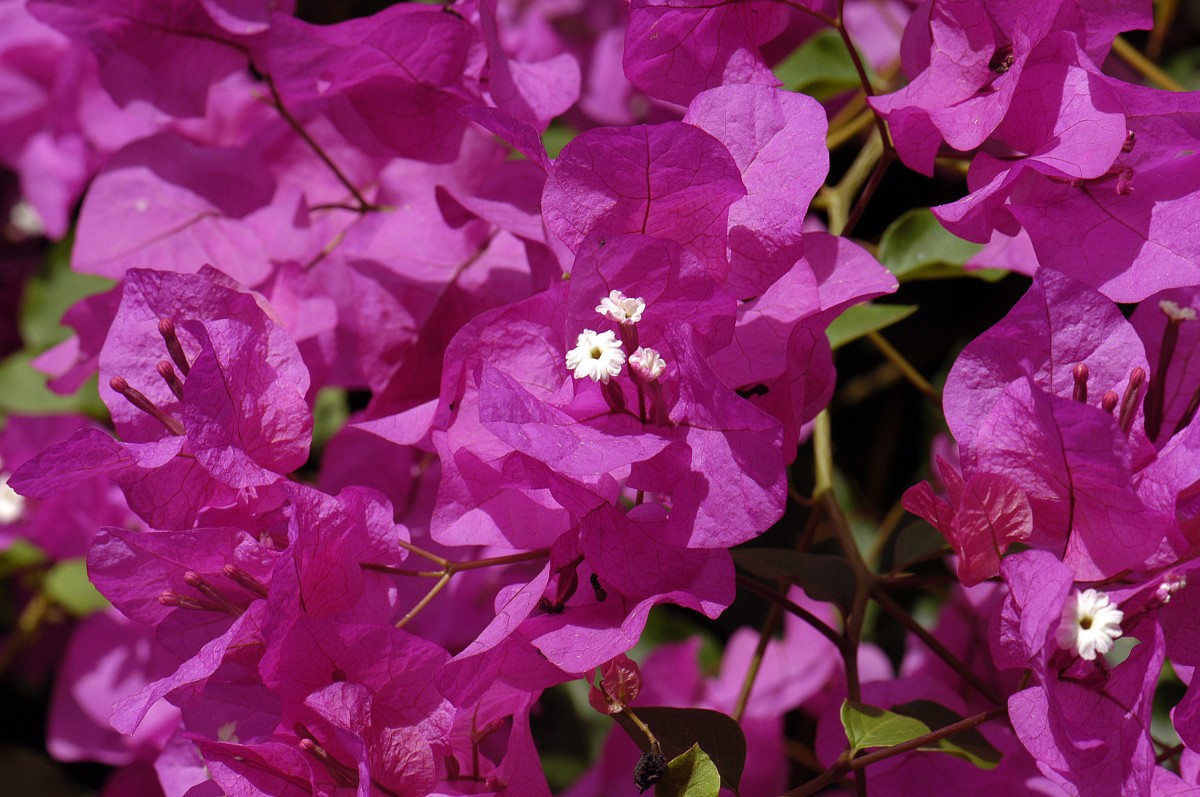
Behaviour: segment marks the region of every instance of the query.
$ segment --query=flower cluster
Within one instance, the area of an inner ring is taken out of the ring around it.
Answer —
[[[14,239],[73,237],[71,268],[112,282],[65,313],[73,336],[37,357],[54,390],[71,394],[95,374],[109,422],[13,416],[0,436],[0,545],[28,539],[52,562],[80,560],[109,608],[79,622],[63,663],[49,731],[55,756],[121,766],[108,789],[171,796],[551,794],[530,726],[544,690],[583,679],[595,710],[632,726],[644,754],[616,735],[568,793],[584,797],[650,785],[677,754],[636,712],[701,711],[734,716],[745,736],[736,768],[711,749],[722,783],[752,797],[790,789],[785,714],[803,708],[813,738],[799,758],[829,784],[871,765],[871,793],[909,794],[912,781],[956,793],[1177,794],[1196,781],[1200,584],[1200,356],[1199,95],[1136,86],[1102,68],[1118,33],[1151,26],[1146,2],[927,0],[915,6],[859,0],[637,0],[587,4],[462,0],[442,6],[412,3],[321,26],[298,18],[291,0],[0,1],[0,164],[15,175],[20,199],[5,205]],[[1032,276],[1032,285],[1003,320],[967,344],[947,375],[941,405],[953,441],[903,505],[945,535],[957,580],[934,631],[916,625],[899,669],[861,634],[868,601],[911,621],[855,542],[832,492],[832,461],[820,461],[809,523],[793,550],[738,563],[779,589],[735,574],[733,549],[777,527],[796,491],[794,461],[835,392],[831,322],[899,286],[874,249],[848,238],[894,155],[927,176],[948,157],[970,160],[967,196],[933,210],[949,232],[987,246],[972,261]],[[658,647],[639,669],[628,657],[659,604],[718,618],[738,596],[739,577],[791,615],[731,635],[716,677],[697,668],[696,642]],[[846,44],[868,101],[788,92],[773,70],[783,54],[833,32]],[[828,188],[830,121],[861,112],[880,168],[855,203],[857,164]],[[873,759],[849,715],[863,704],[923,724],[927,743]],[[1164,755],[1149,732],[1155,689],[1167,659],[1189,686],[1172,717],[1182,747]],[[901,57],[908,85],[876,95],[870,78]],[[564,121],[577,133],[551,157],[545,144]],[[342,399],[346,418],[322,423],[329,401]],[[940,732],[973,713],[981,728]],[[842,557],[814,547],[837,535]]]

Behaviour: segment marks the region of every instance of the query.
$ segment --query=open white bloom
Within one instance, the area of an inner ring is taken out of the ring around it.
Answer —
[[[1090,589],[1081,592],[1077,590],[1067,598],[1063,608],[1061,620],[1055,635],[1057,645],[1063,650],[1073,650],[1084,659],[1090,661],[1110,651],[1116,639],[1122,636],[1121,622],[1124,616],[1122,611],[1114,606],[1106,593]]]
[[[620,290],[612,290],[608,296],[601,300],[600,304],[595,308],[597,313],[618,323],[624,323],[635,324],[639,322],[646,305],[642,297],[634,298],[626,297]]]
[[[566,366],[574,371],[574,377],[578,379],[587,377],[599,382],[607,383],[611,377],[618,375],[626,359],[620,343],[612,330],[599,333],[586,328],[578,336],[576,346],[566,354]]]
[[[666,363],[658,352],[652,348],[639,347],[629,359],[631,367],[646,381],[655,381],[665,372]]]
[[[8,484],[8,474],[0,473],[0,524],[8,524],[20,519],[23,513],[25,501],[24,497],[15,492]]]

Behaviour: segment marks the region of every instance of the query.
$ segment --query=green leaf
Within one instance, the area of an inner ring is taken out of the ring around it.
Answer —
[[[63,241],[51,248],[45,263],[36,276],[27,282],[22,300],[19,329],[26,348],[36,352],[42,351],[70,336],[71,332],[60,324],[63,314],[80,299],[108,290],[115,284],[113,280],[93,275],[75,272],[70,269],[70,241]]]
[[[865,303],[853,306],[842,312],[827,328],[826,333],[832,349],[836,349],[871,332],[875,332],[890,326],[910,316],[919,308],[915,305],[904,305]]]
[[[967,760],[980,769],[990,770],[998,765],[1002,757],[1000,752],[990,744],[976,727],[940,739],[931,745],[923,746],[918,749],[939,751]],[[919,700],[892,707],[895,712],[921,721],[934,731],[962,720],[962,716],[943,706],[931,701]]]
[[[916,208],[907,212],[891,224],[883,234],[878,249],[878,259],[901,281],[954,277],[974,276],[989,281],[997,281],[1008,272],[991,269],[964,271],[963,264],[982,249],[982,245],[963,240],[945,229],[927,208]]]
[[[865,749],[875,747],[891,747],[929,733],[931,729],[919,720],[898,714],[876,707],[852,701],[844,700],[841,710],[841,720],[851,747],[852,756]]]
[[[825,29],[813,35],[774,68],[775,74],[789,90],[801,92],[823,101],[843,92],[860,89],[860,83],[856,69],[843,41],[833,29]],[[868,65],[868,76],[874,83],[874,77]]]
[[[578,131],[565,125],[559,124],[552,124],[542,135],[543,144],[550,158],[557,158],[563,148],[578,135]]]
[[[721,785],[737,793],[745,763],[746,749],[745,737],[738,723],[723,713],[706,709],[693,709],[658,707],[638,707],[635,714],[652,732],[660,743],[662,753],[670,760],[679,756],[696,744],[706,752],[720,774]],[[612,716],[644,753],[650,749],[648,739],[624,711]]]
[[[0,384],[3,388],[0,392],[0,416],[14,414],[48,414],[82,412],[101,419],[106,416],[107,410],[99,399],[96,378],[92,377],[73,395],[65,396],[54,393],[46,387],[47,376],[33,369],[30,363],[34,355],[25,349],[0,361]]]
[[[655,797],[718,797],[721,786],[721,778],[716,766],[708,755],[702,751],[698,745],[694,744],[687,751],[668,762],[664,775],[655,785]]]
[[[840,608],[844,616],[850,612],[855,600],[855,576],[849,565],[840,557],[821,554],[802,554],[789,549],[763,548],[750,548],[733,550],[734,563],[753,574],[768,580],[782,580],[802,587],[809,596],[817,600],[833,603]]]
[[[56,603],[70,613],[78,617],[83,617],[107,608],[109,603],[94,587],[87,576],[86,561],[82,558],[62,560],[49,570],[43,583],[43,591]]]
[[[6,579],[14,573],[39,565],[47,561],[47,557],[40,547],[26,539],[17,538],[4,551],[0,552],[0,579]]]
[[[930,701],[917,701],[895,707],[895,712],[847,700],[842,703],[841,715],[842,723],[851,746],[851,756],[865,749],[876,747],[892,747],[925,735],[958,721],[964,718],[946,708]],[[999,763],[1001,755],[975,728],[929,742],[916,749],[922,751],[943,752],[968,761],[982,769],[992,769]]]
[[[897,536],[893,551],[892,572],[898,572],[904,570],[917,563],[946,555],[951,550],[944,536],[927,522],[919,521],[906,526]]]
[[[314,415],[312,448],[319,451],[336,432],[342,428],[349,416],[349,405],[347,393],[344,389],[335,387],[325,387],[318,391],[314,405],[313,416]]]

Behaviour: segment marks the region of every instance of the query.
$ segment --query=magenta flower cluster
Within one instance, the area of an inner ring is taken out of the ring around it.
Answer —
[[[70,419],[10,419],[0,439],[0,540],[32,539],[54,560],[86,556],[89,577],[113,608],[80,622],[62,667],[49,731],[54,755],[121,766],[106,793],[190,797],[550,795],[529,720],[544,689],[584,677],[597,711],[618,715],[627,705],[705,708],[737,716],[748,743],[740,795],[776,797],[791,787],[783,716],[802,705],[818,724],[810,760],[834,772],[845,760],[844,697],[888,710],[920,697],[963,717],[991,712],[977,731],[1002,758],[993,769],[915,749],[870,764],[871,794],[1184,794],[1200,789],[1200,574],[1200,199],[1200,95],[1137,86],[1102,69],[1117,34],[1152,25],[1145,0],[926,0],[920,3],[815,0],[412,3],[324,27],[298,20],[291,0],[0,0],[0,163],[21,180],[13,221],[29,235],[74,236],[72,269],[115,281],[66,313],[74,336],[37,359],[54,389],[69,394],[95,373],[112,428]],[[791,465],[836,387],[828,325],[847,309],[897,290],[897,278],[831,220],[829,232],[808,211],[829,173],[827,106],[783,87],[771,67],[818,24],[859,39],[870,63],[901,57],[908,85],[868,100],[889,152],[925,175],[948,158],[970,160],[967,196],[933,210],[948,231],[986,246],[972,262],[1031,275],[1032,286],[1002,321],[966,345],[946,377],[942,406],[953,439],[903,504],[945,535],[957,581],[936,628],[895,667],[877,648],[841,632],[858,612],[794,588],[782,636],[733,635],[716,676],[698,668],[696,642],[659,647],[639,668],[627,659],[656,604],[673,604],[716,619],[737,595],[732,548],[763,534],[784,516]],[[569,795],[631,793],[639,752],[616,734]],[[1164,757],[1149,732],[1155,691],[1166,659],[1188,688],[1170,715],[1182,748]],[[315,409],[334,390],[354,396],[349,420],[314,443]],[[561,117],[581,131],[551,158],[542,136]],[[904,34],[873,24],[883,5]],[[751,693],[739,694],[748,667],[760,673]]]

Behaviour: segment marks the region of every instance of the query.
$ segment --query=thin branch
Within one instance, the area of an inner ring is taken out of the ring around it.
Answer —
[[[416,616],[420,611],[424,609],[449,582],[452,574],[447,572],[438,581],[417,604],[399,621],[395,625],[396,628],[402,628]]]
[[[365,213],[375,208],[371,205],[337,165],[285,106],[277,87],[271,76],[266,76],[265,81],[271,93],[273,105],[288,124],[326,165],[331,171],[339,182],[343,184],[358,203],[358,213]]]
[[[997,705],[1003,705],[1004,701],[997,696],[990,686],[961,661],[927,630],[913,618],[881,588],[876,588],[873,594],[874,598],[885,611],[921,640],[928,648],[986,699]]]
[[[1148,58],[1157,62],[1161,57],[1166,34],[1170,29],[1178,9],[1178,0],[1159,0],[1155,4],[1154,26],[1150,34],[1146,50]]]
[[[848,651],[848,644],[846,639],[809,611],[790,600],[744,575],[738,573],[736,577],[738,586],[779,606],[803,620],[828,639],[844,654]]]
[[[777,628],[782,615],[783,608],[777,603],[772,603],[769,613],[760,632],[759,639],[743,680],[740,691],[731,716],[734,720],[740,724],[744,715],[747,704],[762,663],[767,648]]]
[[[911,384],[937,407],[940,408],[942,404],[941,394],[878,332],[872,331],[865,336],[888,361],[892,363]]]
[[[1113,42],[1113,52],[1135,71],[1160,88],[1178,92],[1185,91],[1185,87],[1171,77],[1119,35]]]
[[[1008,709],[1001,707],[977,714],[897,745],[885,748],[848,760],[845,752],[829,769],[812,781],[787,793],[786,797],[808,797],[814,794],[852,772],[858,772],[875,763],[919,748],[955,734],[972,729],[986,722],[1006,716]]]

